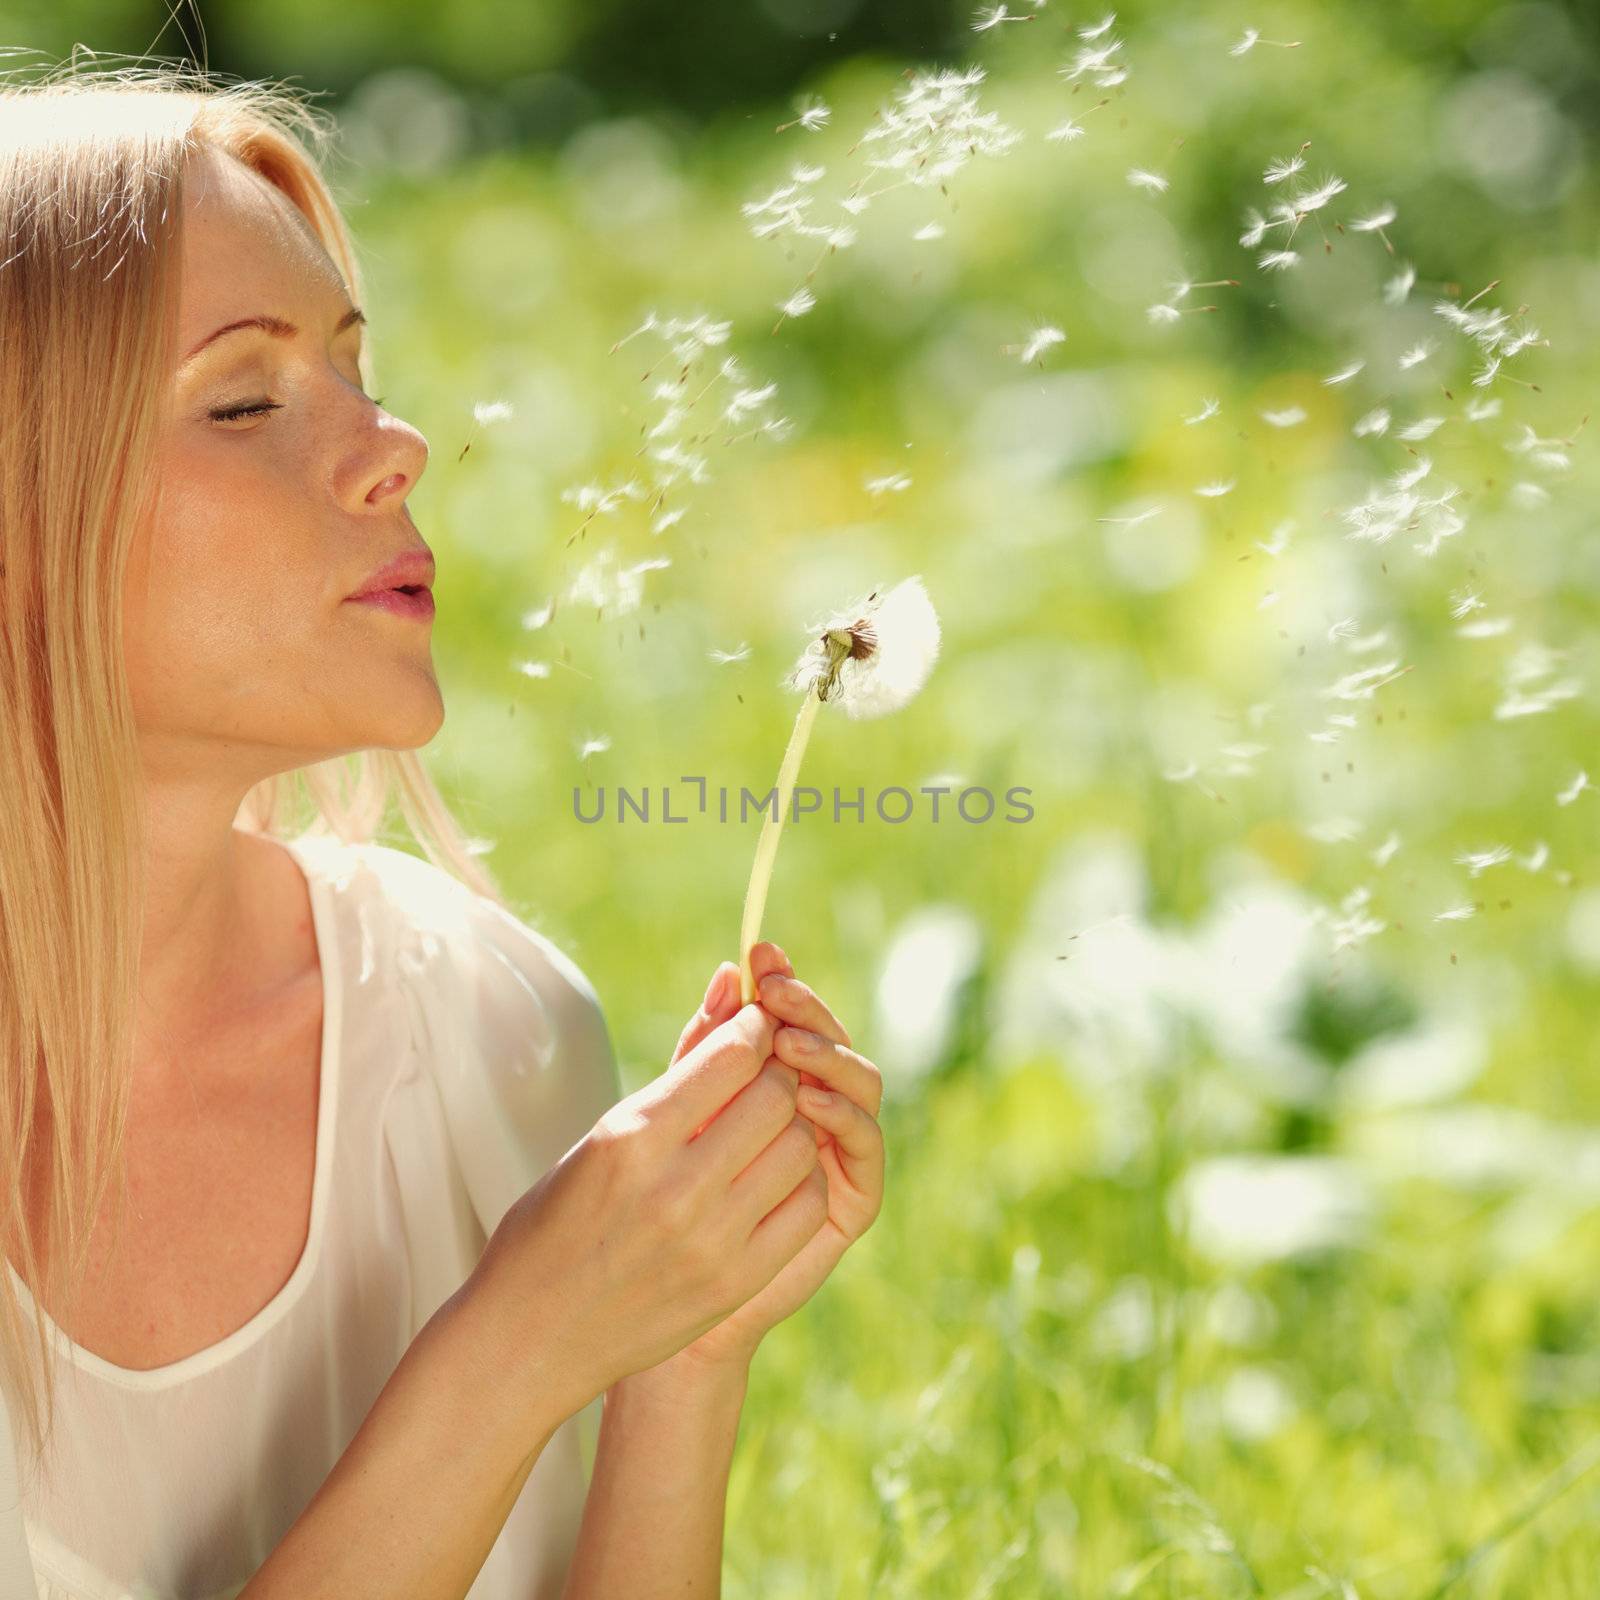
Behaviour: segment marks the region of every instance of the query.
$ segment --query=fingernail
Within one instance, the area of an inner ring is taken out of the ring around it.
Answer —
[[[783,1030],[791,1047],[803,1054],[808,1054],[816,1050],[819,1042],[818,1037],[808,1030],[787,1027]]]
[[[714,1011],[722,1002],[726,994],[728,973],[726,967],[721,967],[714,976],[706,992],[703,1004],[706,1011]]]

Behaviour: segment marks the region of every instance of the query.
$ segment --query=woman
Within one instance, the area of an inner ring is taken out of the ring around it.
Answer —
[[[357,263],[315,158],[329,128],[289,89],[140,67],[98,76],[71,69],[0,89],[0,1077],[3,1374],[9,1438],[0,1438],[0,1593],[66,1600],[124,1597],[683,1597],[718,1593],[724,1492],[750,1358],[764,1333],[809,1298],[882,1203],[881,1079],[773,944],[756,947],[760,1003],[739,1007],[736,965],[724,961],[662,1075],[625,1099],[593,987],[559,949],[508,911],[416,758],[444,715],[430,653],[433,562],[404,504],[428,459],[424,438],[368,397]],[[376,842],[393,794],[429,859]],[[574,1425],[604,1395],[596,1458],[587,1483]],[[835,1091],[811,1105],[801,1082]]]

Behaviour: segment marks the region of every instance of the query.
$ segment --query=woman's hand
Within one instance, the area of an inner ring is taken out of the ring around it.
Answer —
[[[849,1246],[872,1224],[881,1209],[885,1161],[881,1129],[876,1119],[882,1100],[881,1074],[872,1062],[851,1049],[849,1035],[820,999],[798,980],[780,947],[763,940],[751,951],[758,1003],[777,1023],[772,1060],[793,1070],[801,1086],[819,1086],[833,1095],[831,1101],[817,1106],[800,1092],[795,1109],[814,1123],[820,1163],[827,1177],[828,1219],[762,1290],[664,1364],[681,1371],[741,1369],[747,1367],[763,1335],[812,1297]],[[723,989],[687,1025],[672,1058],[674,1062],[738,1010],[738,965],[727,961],[718,970]],[[813,1051],[799,1049],[799,1039],[808,1033],[818,1040]]]

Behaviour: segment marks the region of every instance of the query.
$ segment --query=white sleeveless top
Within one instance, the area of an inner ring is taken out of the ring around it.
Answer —
[[[234,1600],[331,1472],[417,1331],[468,1275],[504,1212],[622,1096],[611,1043],[595,992],[580,969],[549,940],[433,864],[400,849],[309,833],[286,843],[308,877],[324,995],[315,1171],[308,1240],[290,1278],[250,1321],[210,1347],[153,1370],[122,1369],[75,1345],[49,1320],[59,1381],[56,1432],[42,1473],[20,1483],[11,1430],[0,1432],[0,1596],[36,1600]],[[470,1592],[469,1600],[557,1600],[578,1532],[602,1405],[598,1396],[550,1438]],[[9,1260],[4,1265],[31,1318],[32,1300]]]

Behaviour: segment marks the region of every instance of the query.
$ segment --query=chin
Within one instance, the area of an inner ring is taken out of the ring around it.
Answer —
[[[445,707],[436,681],[429,675],[419,681],[416,687],[395,695],[383,709],[364,724],[360,747],[405,750],[421,748],[430,742],[442,727],[445,717]]]

